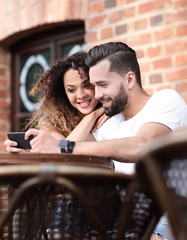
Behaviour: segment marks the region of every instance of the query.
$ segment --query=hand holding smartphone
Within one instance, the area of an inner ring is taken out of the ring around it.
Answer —
[[[26,141],[25,138],[25,132],[8,132],[7,135],[8,139],[14,141],[15,141],[19,144],[15,147],[25,149],[31,149],[30,141],[34,138],[34,135],[29,136],[29,137]]]

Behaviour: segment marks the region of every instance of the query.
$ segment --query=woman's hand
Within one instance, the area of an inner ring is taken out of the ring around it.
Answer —
[[[97,109],[92,112],[91,114],[94,115],[95,121],[95,122],[91,130],[91,132],[95,132],[98,128],[100,128],[109,117],[107,115],[106,117],[105,110],[103,107],[101,107]]]
[[[6,151],[9,152],[27,152],[30,150],[27,150],[15,147],[17,146],[17,142],[7,139],[4,141],[4,145],[6,146]]]
[[[109,117],[104,113],[104,114],[100,116],[94,125],[92,130],[90,131],[93,132],[94,132],[103,125],[106,120],[108,120]]]

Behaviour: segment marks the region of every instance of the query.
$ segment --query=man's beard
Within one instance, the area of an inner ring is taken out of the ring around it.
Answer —
[[[125,108],[128,102],[128,96],[123,86],[121,86],[119,91],[117,95],[112,99],[109,100],[112,100],[112,104],[110,108],[105,107],[105,114],[110,117],[111,117],[123,111]]]

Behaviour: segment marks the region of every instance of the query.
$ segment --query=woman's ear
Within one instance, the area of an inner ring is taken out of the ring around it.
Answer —
[[[127,73],[127,85],[129,90],[131,90],[133,87],[136,81],[136,80],[134,72],[130,71]]]

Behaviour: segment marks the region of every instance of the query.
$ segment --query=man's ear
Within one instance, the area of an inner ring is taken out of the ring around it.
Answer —
[[[127,81],[128,89],[131,90],[135,84],[136,80],[134,72],[130,71],[129,71],[126,76],[127,77]]]

